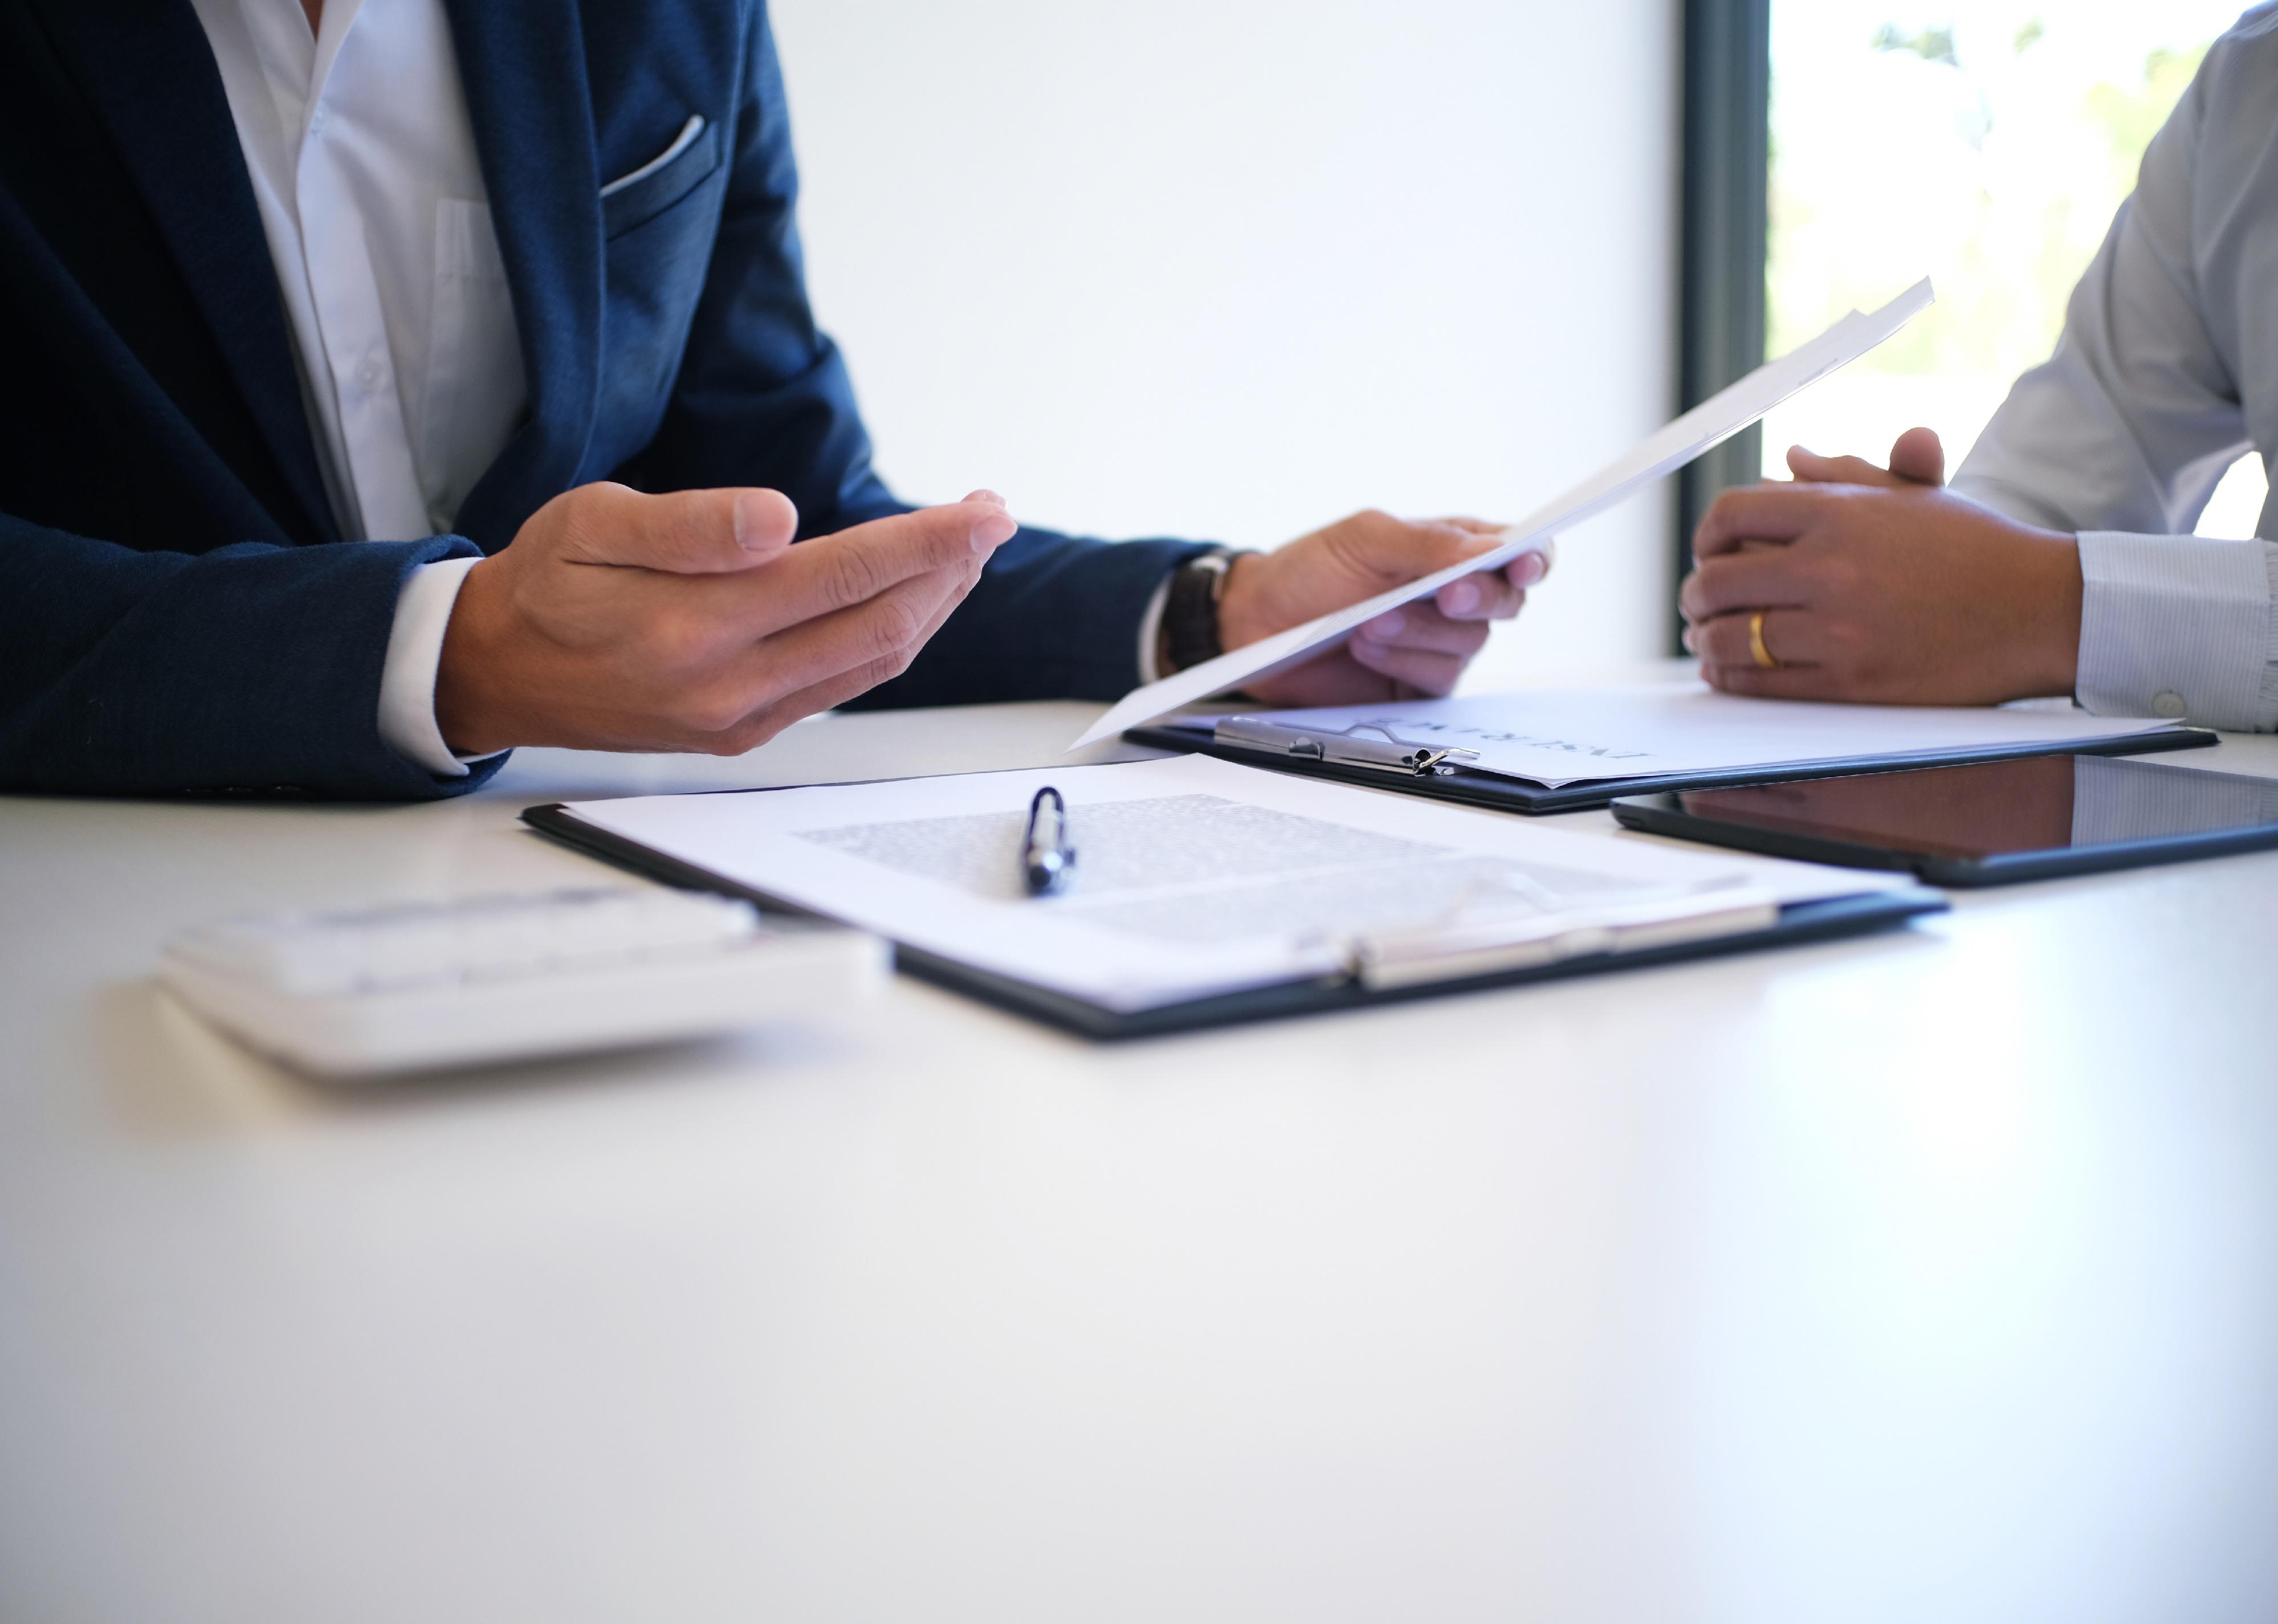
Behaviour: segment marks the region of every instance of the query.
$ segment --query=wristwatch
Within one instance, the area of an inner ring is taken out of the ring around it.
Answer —
[[[1160,665],[1166,675],[1206,662],[1223,652],[1218,610],[1230,562],[1239,554],[1236,549],[1220,547],[1187,560],[1171,575],[1161,621]]]

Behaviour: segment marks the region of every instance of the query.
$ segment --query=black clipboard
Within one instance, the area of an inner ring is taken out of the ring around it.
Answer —
[[[1896,757],[1866,757],[1792,766],[1765,766],[1588,781],[1553,789],[1458,766],[1427,775],[1391,768],[1322,762],[1268,749],[1219,742],[1208,726],[1172,722],[1129,729],[1120,736],[1129,743],[1180,753],[1200,753],[1244,765],[1528,815],[1542,815],[1603,808],[1619,797],[1665,791],[1744,787],[1805,779],[1967,765],[2060,754],[2134,755],[2212,746],[2220,741],[2212,730],[2184,727],[2083,742],[2046,743]]]
[[[1395,987],[1372,988],[1339,976],[1283,983],[1135,1011],[1115,1010],[1056,990],[978,969],[934,953],[895,944],[896,968],[930,982],[1082,1037],[1107,1041],[1149,1037],[1534,983],[1745,951],[1830,940],[1888,928],[1949,906],[1942,893],[1918,885],[1783,906],[1777,922],[1767,929],[1632,951],[1579,956],[1544,964]],[[804,915],[808,911],[580,820],[570,807],[559,803],[526,807],[521,816],[534,830],[600,859],[673,886],[743,897],[774,910]]]

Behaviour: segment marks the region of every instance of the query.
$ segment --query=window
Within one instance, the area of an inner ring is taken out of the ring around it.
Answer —
[[[2238,15],[2233,0],[1960,0],[1931,11],[1901,9],[1878,0],[1772,0],[1767,349],[1782,354],[1852,307],[1872,308],[1926,272],[1935,279],[1938,302],[1896,340],[1775,413],[1764,424],[1762,462],[1768,476],[1785,478],[1788,445],[1883,458],[1897,432],[1917,423],[1939,430],[1955,468],[2021,371],[2047,357],[2060,328],[2067,298],[2134,183],[2138,160],[2212,42]],[[2247,457],[2230,471],[2198,524],[2202,534],[2251,536],[2267,487],[2259,458]]]

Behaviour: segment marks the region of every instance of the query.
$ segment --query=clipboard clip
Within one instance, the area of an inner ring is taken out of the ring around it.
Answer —
[[[1249,715],[1221,719],[1213,728],[1214,742],[1334,765],[1357,766],[1419,777],[1452,774],[1456,769],[1450,759],[1476,760],[1478,751],[1423,743],[1402,738],[1384,725],[1362,723],[1340,730],[1298,729]]]
[[[1772,928],[1781,912],[1775,895],[1754,885],[1719,882],[1695,890],[1656,892],[1592,904],[1570,902],[1538,885],[1512,877],[1502,884],[1478,888],[1441,919],[1421,925],[1347,938],[1340,944],[1346,978],[1372,990],[1387,990],[1551,964],[1568,959],[1633,952]],[[1540,911],[1467,919],[1472,905],[1495,892],[1514,892]]]

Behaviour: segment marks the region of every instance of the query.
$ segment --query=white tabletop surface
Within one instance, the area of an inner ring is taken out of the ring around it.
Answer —
[[[1961,898],[1953,915],[1864,940],[1136,1045],[1097,1048],[907,980],[864,1010],[722,1043],[348,1093],[303,1083],[213,1035],[153,990],[157,944],[182,925],[248,910],[541,886],[598,872],[516,824],[541,799],[1045,764],[1095,712],[1044,705],[825,718],[733,762],[524,754],[476,797],[408,807],[0,799],[0,1620],[33,1621],[1135,1620],[2268,1620],[2278,1608],[2278,854],[2036,885]],[[2278,774],[2278,741],[2239,740],[2179,761]]]

